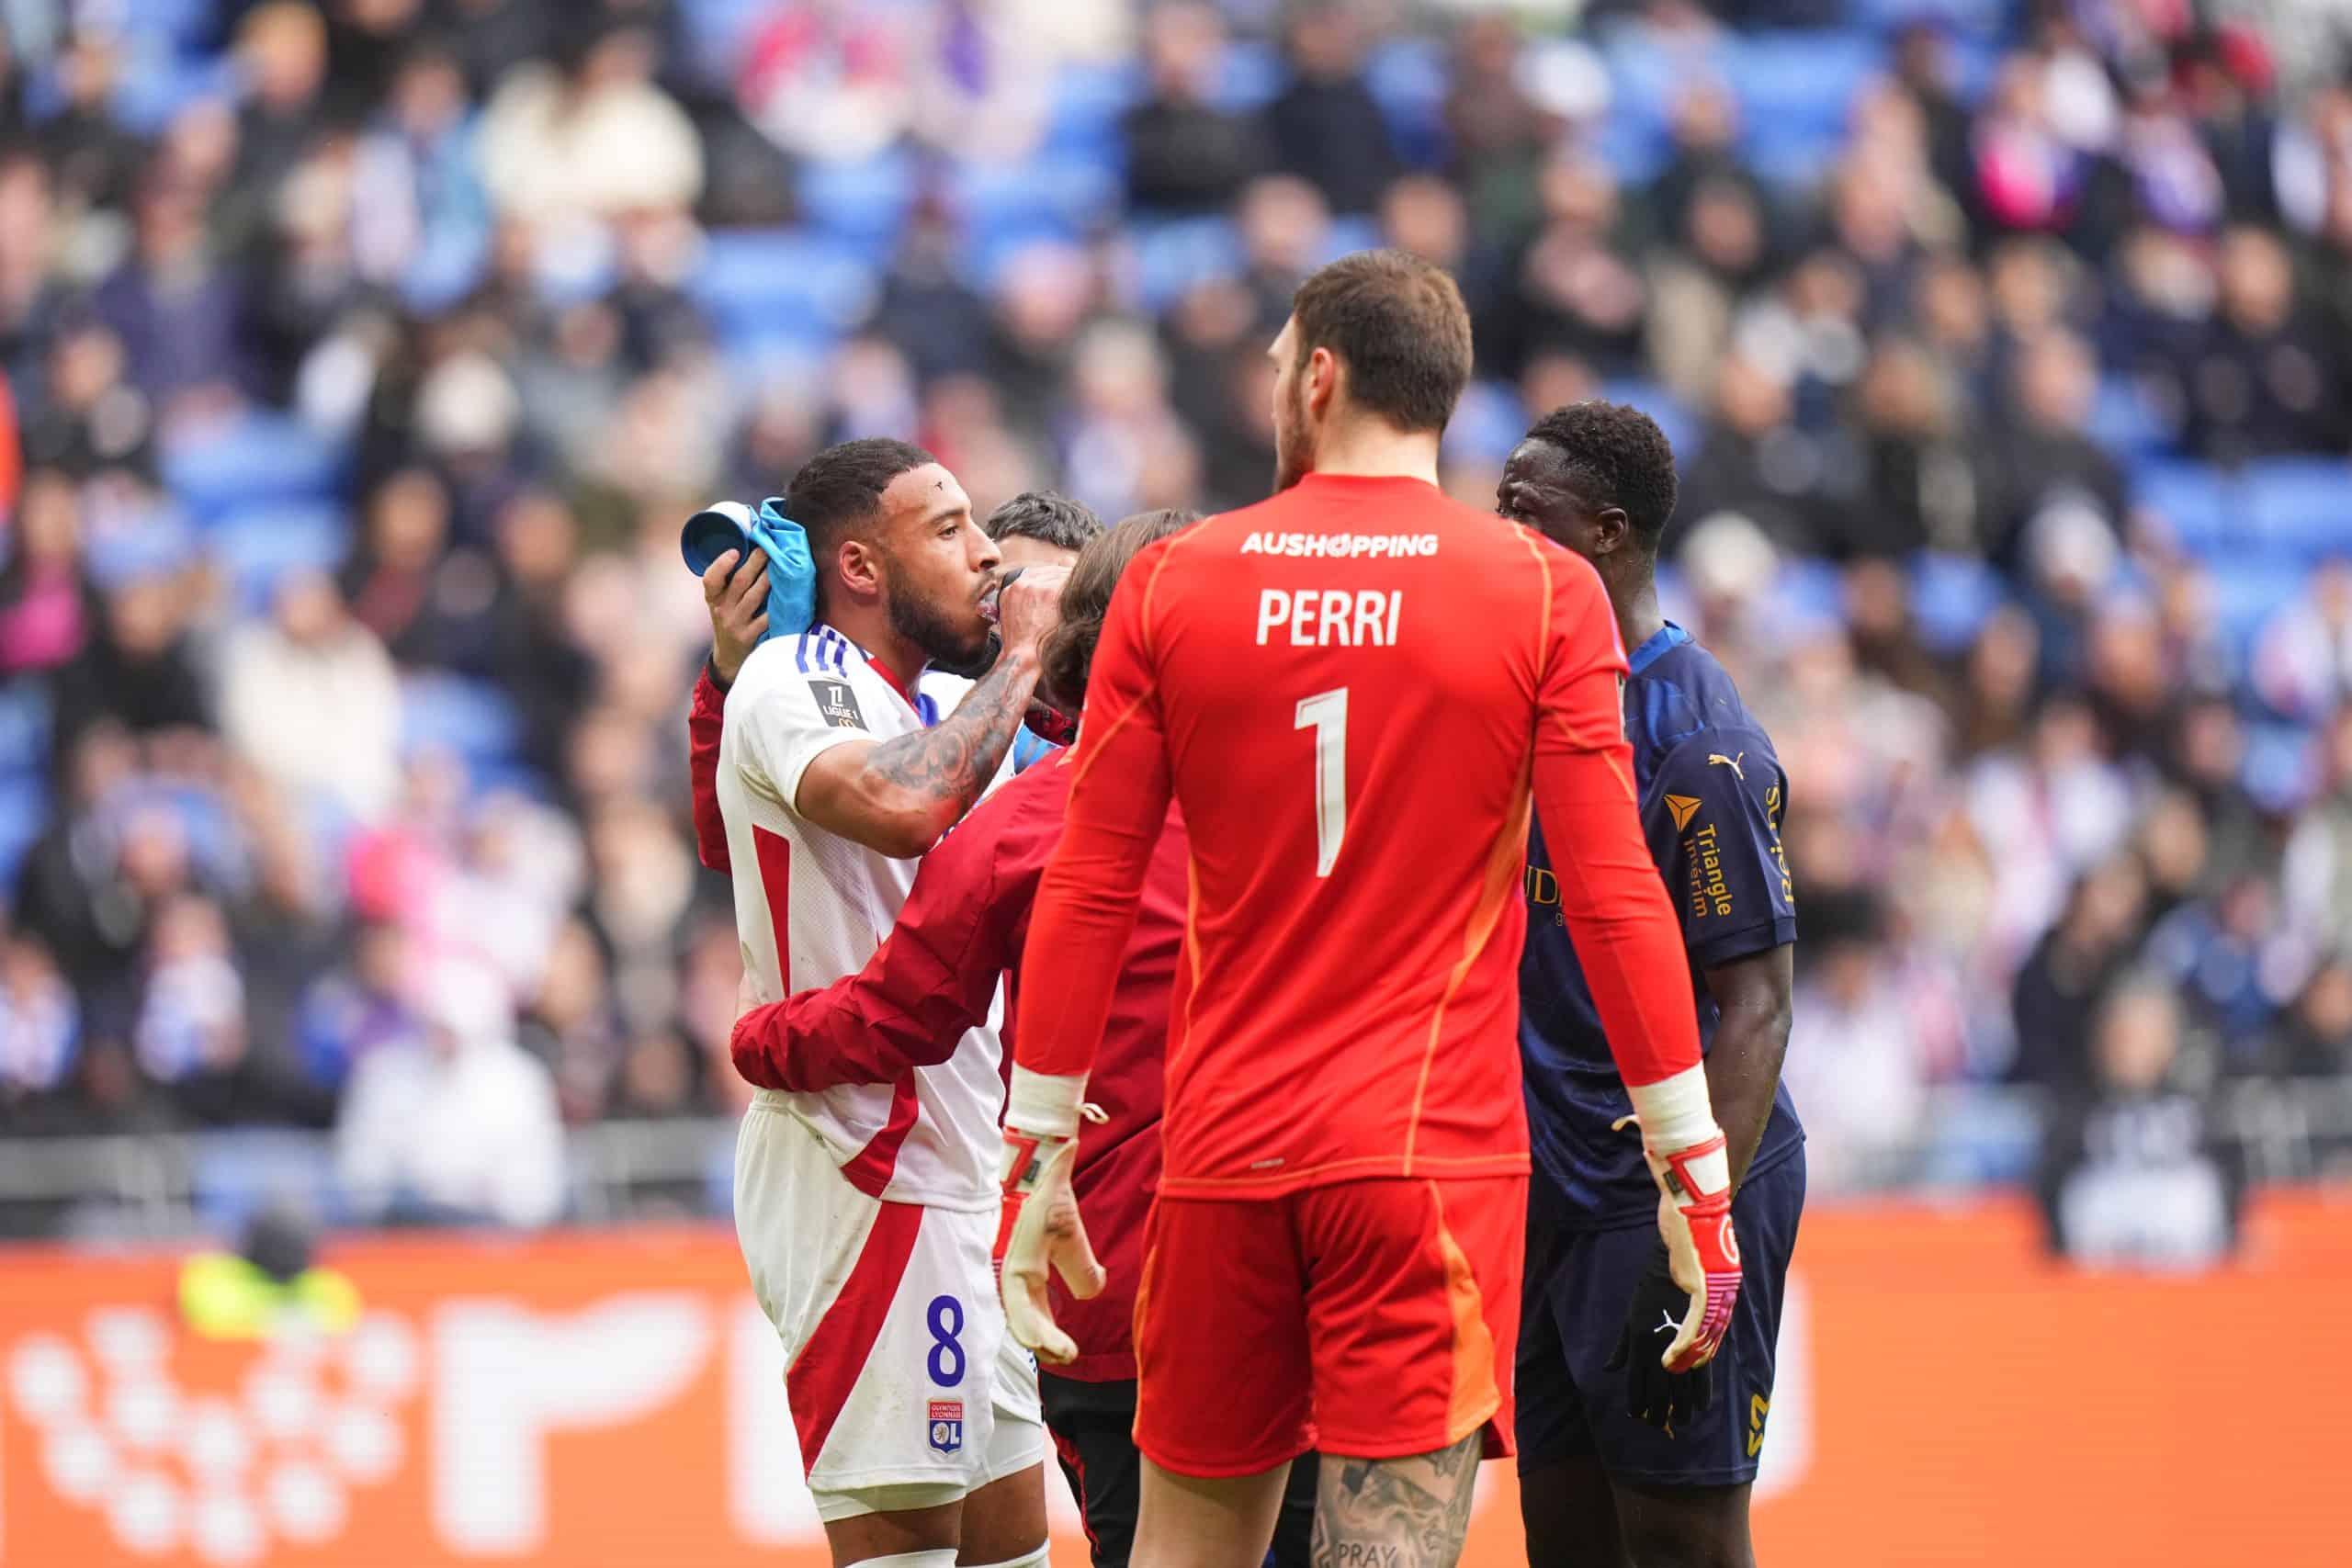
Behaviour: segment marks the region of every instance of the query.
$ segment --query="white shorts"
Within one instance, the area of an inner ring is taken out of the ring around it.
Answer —
[[[1044,1435],[1034,1359],[1006,1333],[990,1260],[999,1215],[888,1202],[866,1196],[842,1179],[828,1147],[785,1110],[755,1101],[738,1132],[734,1201],[737,1230],[756,1298],[785,1344],[786,1382],[806,1477],[822,1519],[940,1506],[1043,1461]]]

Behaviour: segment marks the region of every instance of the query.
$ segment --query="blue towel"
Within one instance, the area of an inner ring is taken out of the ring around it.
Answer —
[[[682,551],[686,566],[699,578],[722,553],[756,547],[768,557],[768,623],[762,640],[780,636],[798,636],[815,621],[816,575],[813,557],[803,527],[784,515],[775,497],[763,502],[756,513],[739,502],[718,502],[690,517],[682,530]]]

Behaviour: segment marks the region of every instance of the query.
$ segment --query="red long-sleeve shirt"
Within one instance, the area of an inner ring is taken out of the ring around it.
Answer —
[[[1358,1178],[1501,1175],[1529,1168],[1516,1032],[1524,904],[1520,893],[1532,785],[1574,944],[1625,1080],[1646,1086],[1698,1066],[1695,1010],[1679,928],[1644,840],[1618,698],[1626,666],[1611,607],[1592,567],[1530,532],[1457,503],[1417,479],[1313,476],[1264,503],[1207,520],[1138,554],[1117,586],[1094,658],[1064,833],[1036,897],[1028,967],[1052,963],[1057,983],[1023,992],[1013,1051],[1022,1068],[1056,1077],[1089,1072],[1115,998],[1133,915],[1172,797],[1193,834],[1187,991],[1167,1044],[1164,1197],[1248,1197]]]
[[[714,682],[707,661],[694,689],[688,717],[691,798],[698,856],[703,866],[724,874],[732,872],[724,822],[717,794],[717,769],[723,731],[725,695]]]
[[[745,1013],[731,1036],[733,1060],[742,1076],[759,1087],[811,1091],[847,1082],[888,1082],[911,1067],[944,1062],[967,1030],[984,1021],[999,977],[1007,979],[1009,1018],[1027,978],[1022,961],[1038,881],[1062,829],[1070,778],[1065,752],[1041,761],[983,801],[927,855],[891,932],[860,973]],[[1182,824],[1170,814],[1145,874],[1138,914],[1125,949],[1089,1097],[1109,1118],[1081,1137],[1072,1181],[1090,1233],[1109,1277],[1104,1291],[1090,1302],[1074,1302],[1056,1283],[1055,1315],[1086,1352],[1057,1374],[1091,1382],[1133,1378],[1132,1322],[1147,1213],[1159,1172],[1163,1057],[1183,931],[1188,850]]]

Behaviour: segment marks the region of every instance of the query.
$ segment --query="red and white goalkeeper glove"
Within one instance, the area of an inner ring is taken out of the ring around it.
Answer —
[[[1102,1121],[1102,1111],[1082,1103],[1083,1076],[1050,1077],[1014,1066],[1003,1128],[1004,1149],[1000,1171],[1003,1192],[1003,1213],[999,1233],[1000,1286],[1009,1332],[1045,1363],[1062,1366],[1077,1359],[1079,1348],[1053,1320],[1047,1280],[1048,1268],[1058,1273],[1073,1297],[1085,1300],[1100,1292],[1106,1278],[1086,1235],[1071,1181],[1080,1117]]]
[[[1629,1089],[1635,1112],[1616,1124],[1639,1123],[1645,1158],[1661,1193],[1657,1220],[1674,1283],[1690,1297],[1679,1331],[1659,1358],[1667,1371],[1680,1373],[1706,1365],[1721,1347],[1737,1301],[1742,1269],[1731,1213],[1732,1195],[1726,1140],[1713,1116],[1702,1069],[1696,1066],[1660,1083]]]

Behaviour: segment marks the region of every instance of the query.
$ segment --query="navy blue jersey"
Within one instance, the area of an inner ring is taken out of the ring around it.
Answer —
[[[1632,653],[1623,700],[1645,838],[1682,921],[1703,1047],[1711,1044],[1718,1015],[1702,971],[1794,941],[1794,902],[1780,838],[1787,783],[1770,739],[1749,715],[1724,667],[1670,622]],[[1539,828],[1532,838],[1526,880],[1530,918],[1521,972],[1521,1032],[1526,1100],[1534,1157],[1567,1200],[1570,1225],[1596,1229],[1655,1220],[1657,1195],[1634,1130],[1611,1130],[1632,1109],[1563,919],[1558,892]],[[1804,1134],[1782,1086],[1749,1171],[1758,1174],[1798,1147]]]

